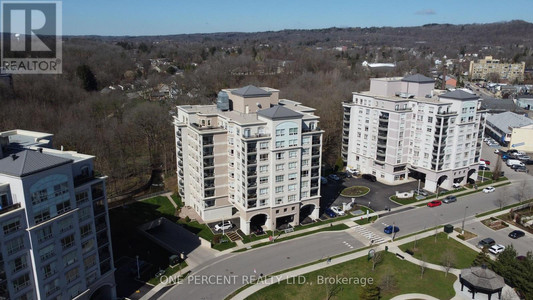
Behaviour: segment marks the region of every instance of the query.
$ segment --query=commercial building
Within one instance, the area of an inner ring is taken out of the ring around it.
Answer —
[[[260,88],[253,86],[248,86],[238,89],[224,89],[218,94],[217,105],[178,106],[175,121],[175,129],[177,148],[177,167],[179,192],[186,205],[192,207],[205,222],[239,217],[241,230],[247,234],[253,229],[263,226],[270,230],[286,224],[296,225],[305,218],[318,218],[319,207],[322,142],[322,132],[319,127],[319,117],[314,114],[315,109],[303,105],[297,102],[279,98],[279,91],[271,88]]]
[[[466,184],[468,178],[476,179],[485,121],[484,111],[480,110],[481,99],[475,95],[459,90],[449,92],[434,90],[435,80],[422,75],[417,74],[404,77],[386,78],[372,78],[369,91],[353,93],[352,101],[343,103],[344,114],[343,125],[342,156],[348,168],[375,175],[379,181],[391,184],[400,183],[407,180],[409,176],[420,179],[425,182],[424,188],[430,191],[436,191],[438,186],[447,189],[451,189],[454,183]]]
[[[0,227],[0,299],[112,299],[116,298],[113,261],[105,187],[105,177],[96,176],[93,167],[94,157],[71,151],[53,150],[52,145],[53,135],[44,133],[19,130],[0,132]]]
[[[472,80],[489,80],[489,74],[496,74],[501,81],[516,82],[514,81],[521,82],[524,80],[525,62],[517,63],[506,63],[502,62],[498,59],[495,59],[491,56],[487,56],[483,59],[480,59],[476,62],[472,61],[470,62],[469,73]]]
[[[527,152],[533,152],[533,143],[530,141],[533,136],[533,120],[525,116],[511,112],[506,112],[487,116],[486,129],[486,134],[492,137],[502,145],[514,149]]]

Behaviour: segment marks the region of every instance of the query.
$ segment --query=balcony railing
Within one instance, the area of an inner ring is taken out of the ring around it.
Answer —
[[[8,212],[15,210],[21,207],[21,204],[19,203],[14,203],[14,204],[3,207],[0,210],[0,215],[1,215]]]

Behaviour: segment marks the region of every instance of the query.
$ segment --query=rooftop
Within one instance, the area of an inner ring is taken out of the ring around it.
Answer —
[[[433,79],[420,74],[416,74],[412,75],[409,75],[402,78],[402,81],[406,82],[425,83],[435,83],[435,80]]]
[[[16,129],[14,130],[0,132],[0,138],[7,138],[10,148],[26,148],[31,146],[46,145],[51,145],[53,134],[39,132]]]
[[[466,92],[462,90],[457,90],[449,92],[440,95],[441,98],[445,98],[459,100],[477,100],[480,98],[477,95]]]
[[[304,116],[300,113],[296,112],[281,105],[277,105],[267,109],[263,109],[258,111],[257,114],[263,117],[268,118],[273,120],[291,118],[300,118]]]
[[[24,150],[10,155],[0,159],[0,173],[20,177],[27,176],[42,171],[72,162],[73,160],[43,153],[38,151],[28,150]]]
[[[502,112],[504,113],[488,115],[487,122],[490,122],[494,126],[506,133],[511,133],[513,128],[518,128],[527,126],[533,124],[533,120],[530,119],[523,115],[521,115],[511,112]]]
[[[267,97],[271,95],[272,93],[263,89],[257,87],[252,85],[249,85],[232,91],[232,94],[241,96],[245,98],[263,97]]]

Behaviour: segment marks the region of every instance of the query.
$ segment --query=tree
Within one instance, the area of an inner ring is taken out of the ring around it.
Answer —
[[[423,255],[420,260],[419,265],[421,273],[420,277],[422,280],[425,271],[427,267],[427,261],[426,263],[427,257],[424,255]]]
[[[84,64],[77,67],[76,73],[78,77],[82,82],[82,87],[87,91],[93,91],[97,90],[97,82],[95,76],[88,65]]]
[[[445,277],[447,277],[447,275],[451,268],[455,265],[456,261],[456,258],[453,252],[449,249],[447,249],[443,254],[441,260],[441,264],[445,272]]]
[[[501,156],[498,156],[497,160],[496,161],[494,169],[492,174],[492,178],[495,182],[496,181],[500,178],[501,174],[502,166],[502,161]]]
[[[483,265],[487,266],[491,266],[492,262],[492,261],[488,255],[487,252],[488,252],[487,248],[484,248],[483,250],[479,252],[472,263],[472,266],[483,266]]]
[[[361,300],[379,300],[380,298],[380,289],[377,285],[371,284],[367,284],[369,285],[364,286],[359,295]]]
[[[328,282],[328,283],[326,286],[326,299],[331,299],[341,292],[343,289],[344,288],[340,285],[333,282]]]
[[[498,206],[500,210],[502,210],[504,206],[508,203],[509,199],[509,194],[508,196],[509,191],[506,187],[499,189],[498,196],[498,197],[495,201]]]
[[[375,251],[373,256],[372,257],[372,270],[375,270],[375,268],[378,264],[382,262],[383,258],[383,252],[381,251]]]
[[[397,285],[397,281],[394,275],[394,270],[390,267],[386,267],[388,268],[384,270],[384,274],[381,280],[381,284],[380,286],[381,290],[385,291],[389,291],[393,290],[396,286]]]
[[[518,201],[521,203],[526,200],[528,199],[529,191],[529,186],[527,181],[526,180],[522,180],[519,185],[518,188],[518,195],[517,193]]]

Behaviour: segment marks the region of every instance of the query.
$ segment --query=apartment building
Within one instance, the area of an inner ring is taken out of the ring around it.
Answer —
[[[248,86],[238,89],[225,89],[219,92],[216,105],[178,106],[174,120],[177,148],[177,167],[179,192],[186,205],[192,207],[205,222],[239,217],[241,230],[248,235],[251,229],[263,226],[270,230],[285,224],[296,225],[305,218],[318,218],[320,194],[321,156],[322,148],[322,132],[319,127],[319,117],[314,114],[315,109],[303,105],[297,102],[279,98],[279,90],[263,87]]]
[[[113,261],[105,185],[105,177],[96,176],[93,167],[93,156],[73,152],[52,149],[53,135],[44,133],[20,130],[0,132],[0,299],[112,299],[116,298]]]
[[[480,59],[476,62],[472,61],[470,62],[469,73],[472,80],[480,79],[487,80],[489,79],[489,74],[493,73],[498,75],[501,80],[510,82],[514,82],[516,81],[521,82],[524,80],[525,62],[517,63],[506,63],[502,62],[498,59],[495,59],[491,56],[487,56],[483,59]]]
[[[352,101],[343,103],[344,114],[343,127],[342,156],[348,168],[375,175],[379,181],[391,184],[400,183],[412,176],[425,182],[424,188],[430,191],[436,191],[438,187],[451,190],[453,183],[465,184],[468,178],[476,179],[485,122],[485,111],[480,109],[481,101],[476,95],[460,90],[449,92],[434,89],[434,80],[419,74],[404,77],[386,78],[372,78],[369,91],[353,93]]]

